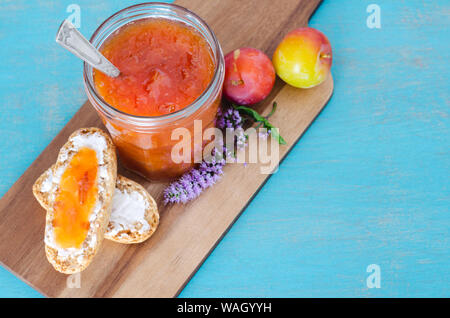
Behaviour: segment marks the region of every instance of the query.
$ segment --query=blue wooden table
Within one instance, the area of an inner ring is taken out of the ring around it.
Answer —
[[[450,156],[449,39],[450,3],[444,0],[430,2],[381,0],[330,1],[323,3],[309,23],[329,36],[334,51],[333,72],[335,83],[334,94],[328,105],[256,197],[180,295],[184,297],[284,297],[304,296],[361,297],[450,296],[450,181]],[[55,33],[61,20],[69,15],[65,10],[74,0],[54,1],[0,0],[0,196],[5,193],[73,115],[86,99],[82,84],[82,63],[54,43]],[[81,10],[81,31],[87,36],[110,14],[136,1],[98,1],[76,0]],[[0,297],[40,297],[38,293],[4,269],[0,267]],[[373,2],[381,8],[381,28],[368,28],[366,7]],[[381,285],[378,289],[367,284],[369,264],[379,265]]]

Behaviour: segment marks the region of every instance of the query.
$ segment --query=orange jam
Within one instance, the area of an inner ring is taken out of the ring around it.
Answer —
[[[95,150],[83,146],[73,157],[62,175],[59,186],[59,192],[55,198],[53,223],[55,240],[58,245],[64,248],[80,248],[87,235],[90,226],[89,217],[93,210],[96,202],[97,192],[97,183],[98,165],[97,156]]]
[[[111,18],[118,24],[129,21],[115,29],[106,21],[96,32],[92,40],[98,48],[122,73],[116,78],[112,78],[94,69],[84,69],[92,74],[93,85],[85,76],[88,97],[111,135],[123,166],[153,181],[169,180],[179,176],[193,167],[195,162],[173,162],[171,151],[180,140],[172,137],[175,128],[183,128],[189,131],[192,141],[191,150],[191,158],[197,158],[202,149],[198,146],[194,147],[194,122],[201,122],[202,132],[215,125],[215,119],[220,102],[224,74],[223,57],[218,43],[206,26],[193,18],[194,14],[175,6],[159,4],[142,4],[139,13],[156,14],[153,8],[168,7],[160,11],[161,17],[138,17],[136,7],[132,7]],[[163,17],[169,13],[177,12],[178,21]],[[96,38],[110,32],[103,43],[96,43]]]
[[[157,116],[171,113],[182,109],[190,104],[202,94],[209,84],[214,73],[214,67],[209,46],[202,36],[186,25],[166,19],[149,18],[140,20],[123,26],[104,43],[100,49],[101,53],[121,71],[121,75],[114,79],[94,69],[94,79],[96,90],[108,104],[128,114],[142,116]]]

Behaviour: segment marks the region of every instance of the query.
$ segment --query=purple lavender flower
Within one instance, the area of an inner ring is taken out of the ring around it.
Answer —
[[[231,128],[236,129],[242,127],[243,121],[239,111],[236,110],[232,108],[229,108],[223,111],[220,107],[217,116],[216,126],[221,129]]]
[[[236,146],[238,149],[243,149],[246,145],[247,138],[244,133],[242,125],[243,125],[243,120],[238,110],[232,108],[228,108],[225,110],[219,109],[216,124],[217,127],[221,129],[227,129],[238,130],[235,140]]]
[[[270,129],[266,130],[267,129],[260,129],[258,133],[259,138],[262,140],[266,140],[270,134],[271,133]]]
[[[176,181],[170,184],[164,191],[164,204],[173,203],[186,203],[189,201],[194,199],[200,195],[202,191],[216,183],[220,178],[223,173],[223,167],[226,162],[222,155],[210,157],[210,160],[204,161],[200,164],[198,168],[195,168],[184,174]],[[212,154],[218,154],[214,150]]]
[[[237,136],[236,137],[236,147],[239,149],[243,149],[247,144],[247,137],[244,132],[243,129],[241,130],[239,130],[239,132]]]
[[[164,204],[175,203],[186,203],[194,199],[200,195],[203,190],[210,187],[218,181],[223,173],[223,168],[226,163],[225,158],[231,157],[231,152],[221,143],[212,151],[212,156],[209,160],[205,160],[197,167],[184,174],[176,181],[171,183],[164,191]],[[246,143],[246,138],[242,128],[243,121],[239,111],[229,108],[225,110],[219,109],[216,122],[216,126],[221,129],[236,129],[241,128],[235,140],[237,148],[244,147]]]

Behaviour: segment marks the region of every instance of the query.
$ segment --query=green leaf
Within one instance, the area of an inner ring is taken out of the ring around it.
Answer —
[[[278,129],[274,128],[276,127],[271,127],[270,129],[270,133],[274,139],[275,138],[281,145],[285,145],[287,144],[285,140],[283,138],[278,132]],[[275,129],[272,129],[273,128]]]
[[[251,108],[244,106],[240,106],[233,104],[232,103],[233,108],[237,110],[242,113],[246,114],[250,116],[254,119],[254,121],[261,123],[264,127],[265,128],[270,129],[270,130],[272,137],[276,139],[279,143],[280,144],[285,146],[286,142],[276,130],[271,128],[276,128],[266,119],[269,117],[275,112],[277,104],[274,101],[273,107],[271,112],[267,117],[267,118],[262,116],[255,110]]]
[[[272,109],[270,113],[265,117],[267,119],[271,117],[274,113],[275,112],[277,107],[277,103],[275,102],[273,102]]]
[[[234,104],[234,108],[239,111],[242,111],[247,114],[251,116],[252,116],[255,121],[262,122],[266,121],[267,120],[256,111],[255,110],[245,106],[235,106]]]

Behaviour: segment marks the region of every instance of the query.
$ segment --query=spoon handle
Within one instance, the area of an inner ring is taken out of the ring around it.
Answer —
[[[95,68],[111,77],[119,77],[120,71],[97,50],[68,20],[64,20],[57,33],[56,42]]]

